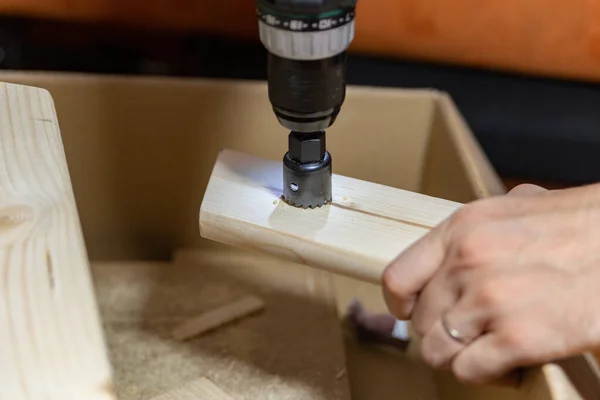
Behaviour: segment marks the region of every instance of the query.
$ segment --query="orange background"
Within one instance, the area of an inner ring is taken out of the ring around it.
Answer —
[[[351,51],[380,55],[398,56],[466,65],[489,67],[543,75],[600,81],[600,1],[583,0],[359,0],[357,35]],[[122,23],[136,26],[185,31],[198,30],[235,37],[256,39],[257,31],[253,0],[0,0],[0,13],[49,17],[69,20]],[[228,26],[218,22],[227,17]]]

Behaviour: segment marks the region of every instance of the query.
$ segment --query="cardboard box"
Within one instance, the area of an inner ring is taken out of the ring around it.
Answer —
[[[335,304],[340,316],[353,298],[360,298],[371,310],[385,311],[379,288],[343,277],[328,277],[333,283],[333,289],[306,290],[307,280],[293,278],[300,267],[280,262],[273,268],[264,266],[273,262],[204,241],[199,238],[197,214],[213,164],[220,149],[229,148],[272,159],[281,159],[287,147],[287,132],[278,125],[272,113],[264,83],[37,73],[2,72],[0,80],[46,88],[54,97],[70,172],[90,259],[95,263],[126,260],[156,263],[174,258],[176,263],[189,263],[210,268],[209,264],[241,281],[275,289],[284,288],[308,304],[314,296],[327,308],[328,293],[335,294]],[[338,122],[328,133],[328,146],[333,156],[335,173],[462,202],[504,193],[504,188],[450,99],[443,93],[427,90],[400,90],[351,87]],[[396,357],[362,348],[351,338],[345,338],[345,355],[353,399],[525,399],[600,398],[600,381],[595,362],[586,355],[531,371],[526,386],[518,390],[489,387],[470,387],[459,384],[448,373],[430,371],[419,359],[418,350],[413,346],[405,357]],[[115,295],[105,283],[110,281],[114,287],[126,284],[133,274],[117,268],[108,279],[101,268],[96,275],[106,278],[97,288],[102,310],[118,310],[123,299],[131,299],[148,289],[134,285],[122,287],[121,295]],[[139,388],[162,388],[160,380],[178,381],[177,355],[165,355],[164,365],[173,366],[158,377],[132,373],[117,382]],[[125,373],[144,366],[121,346],[118,330],[106,329],[117,372]],[[150,352],[161,344],[142,335],[141,327],[132,326],[130,333]],[[125,391],[124,399],[135,398],[143,392]],[[167,269],[163,273],[178,274],[178,268]],[[169,285],[163,276],[155,285]],[[257,266],[256,271],[240,265]]]

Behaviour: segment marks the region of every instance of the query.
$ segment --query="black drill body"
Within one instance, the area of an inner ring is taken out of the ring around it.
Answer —
[[[335,122],[345,99],[346,89],[346,50],[354,36],[354,13],[356,0],[256,0],[261,39],[269,53],[268,72],[269,98],[276,116],[281,125],[290,130],[288,150],[284,157],[283,194],[287,203],[304,208],[315,208],[332,201],[332,158],[326,148],[325,130]]]

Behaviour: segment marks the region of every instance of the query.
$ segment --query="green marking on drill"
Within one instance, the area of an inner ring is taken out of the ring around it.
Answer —
[[[343,14],[345,12],[342,10],[336,10],[328,12],[318,15],[317,19],[318,18],[326,18],[335,17]]]
[[[336,17],[341,15],[346,12],[343,10],[335,10],[323,13],[316,16],[317,17],[304,15],[294,14],[289,14],[277,11],[262,5],[258,5],[259,9],[264,12],[274,15],[283,17],[301,19],[315,19]]]

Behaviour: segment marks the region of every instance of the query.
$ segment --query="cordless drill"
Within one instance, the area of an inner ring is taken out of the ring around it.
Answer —
[[[332,201],[332,158],[326,147],[325,130],[333,125],[345,99],[346,89],[346,51],[354,37],[354,28],[356,0],[256,0],[260,38],[268,53],[268,93],[275,115],[282,126],[290,130],[287,152],[284,157],[283,184],[283,195],[286,202],[297,207],[308,208],[320,207]]]

